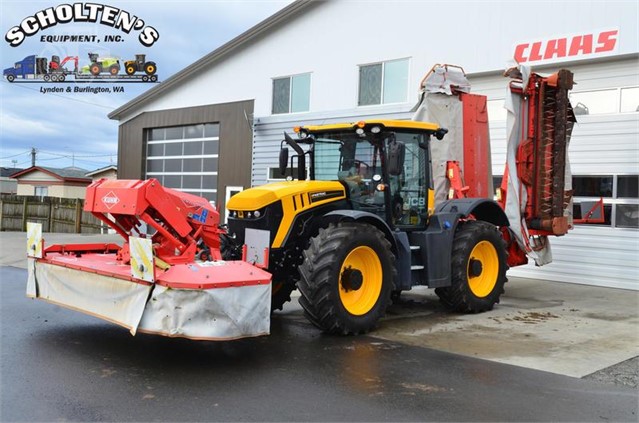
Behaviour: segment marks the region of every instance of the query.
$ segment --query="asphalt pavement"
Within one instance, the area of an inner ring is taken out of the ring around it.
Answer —
[[[25,298],[26,271],[17,267],[0,267],[0,421],[432,421],[637,421],[637,390],[630,388],[499,363],[367,336],[339,337],[322,335],[308,323],[286,314],[274,315],[271,336],[222,343],[202,342],[145,335],[132,336],[124,329],[91,317],[40,301]]]

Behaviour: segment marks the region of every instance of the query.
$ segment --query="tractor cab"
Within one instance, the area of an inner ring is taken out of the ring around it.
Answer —
[[[429,140],[433,134],[440,140],[447,131],[435,124],[420,122],[392,120],[372,120],[355,123],[308,126],[296,128],[299,137],[297,141],[287,136],[285,142],[292,146],[297,153],[297,167],[302,169],[306,161],[304,156],[308,155],[310,160],[309,176],[311,180],[340,181],[346,189],[348,201],[352,209],[371,213],[377,215],[391,226],[403,229],[424,228],[434,207],[429,147]],[[284,173],[287,165],[288,148],[283,146],[280,163]],[[308,152],[298,149],[300,144],[310,144]],[[302,179],[307,175],[298,174]]]
[[[139,69],[142,69],[146,60],[146,55],[144,54],[136,54],[135,57],[135,61],[137,64]]]

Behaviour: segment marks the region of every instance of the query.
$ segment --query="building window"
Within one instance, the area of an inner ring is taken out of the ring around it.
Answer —
[[[402,59],[398,60],[388,61],[378,63],[360,66],[359,71],[359,86],[358,105],[360,106],[407,102],[408,89],[408,79],[409,59]]]
[[[636,175],[618,175],[617,178],[617,198],[639,198],[639,177]]]
[[[604,222],[598,223],[602,225],[620,228],[639,228],[639,175],[580,175],[573,176],[574,216],[577,219],[585,217],[594,208],[602,206],[597,202],[603,199],[603,214]]]
[[[44,197],[48,196],[48,187],[46,186],[36,186],[34,190],[34,195],[41,198]]]
[[[617,112],[617,90],[613,89],[607,90],[580,92],[570,92],[570,100],[576,115],[604,114]]]
[[[219,124],[212,123],[147,129],[146,161],[146,178],[157,178],[162,185],[203,197],[211,201],[217,201],[217,184],[219,149]]]
[[[273,79],[273,92],[272,113],[275,114],[306,112],[310,110],[310,73],[306,73],[283,78],[279,78]]]
[[[587,197],[606,197],[611,198],[613,193],[613,176],[609,175],[603,176],[573,176],[572,184],[573,188],[574,196]]]
[[[576,115],[588,115],[618,113],[639,112],[639,87],[628,87],[624,88],[618,88],[592,91],[570,92],[570,100]]]
[[[639,228],[639,175],[578,175],[572,177],[573,197],[573,215],[575,219],[589,218],[591,220],[585,224],[592,224],[621,228]],[[502,176],[493,176],[493,186],[496,190],[501,186]],[[600,212],[603,204],[603,213]]]
[[[639,87],[633,87],[629,88],[621,88],[621,105],[620,112],[639,112]]]

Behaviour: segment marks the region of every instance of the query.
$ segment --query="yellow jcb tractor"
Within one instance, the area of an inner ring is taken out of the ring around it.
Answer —
[[[436,164],[432,161],[431,146],[441,142],[448,131],[435,123],[399,120],[367,120],[358,122],[296,127],[297,140],[285,133],[279,159],[282,176],[289,168],[294,178],[248,189],[237,194],[228,201],[228,232],[239,246],[256,244],[257,251],[266,251],[263,260],[272,276],[272,310],[281,308],[296,287],[301,292],[300,303],[307,318],[325,332],[343,334],[365,333],[375,327],[393,297],[416,285],[426,285],[434,289],[444,305],[459,312],[475,313],[492,309],[504,291],[507,267],[526,263],[526,253],[511,230],[504,200],[508,190],[502,188],[499,203],[490,198],[459,198],[451,192],[450,199],[435,204],[434,177]],[[528,201],[542,204],[542,214],[529,213],[521,218],[529,223],[528,236],[561,235],[556,228],[562,228],[565,194],[562,177],[565,157],[553,153],[553,148],[565,151],[569,131],[566,110],[570,108],[566,93],[572,83],[557,86],[556,79],[548,78],[513,87],[527,98],[534,98],[528,89],[537,90],[537,101],[529,108],[531,123],[538,113],[546,119],[537,129],[522,126],[522,137],[535,145],[527,148],[545,166],[538,171],[547,173],[545,181],[561,171],[561,183],[549,190],[533,186]],[[486,150],[489,157],[485,97],[462,93],[453,93],[474,108],[464,118],[465,170],[490,171],[485,162],[471,163]],[[474,174],[472,178],[481,189],[492,192],[492,176]],[[544,206],[553,200],[561,203],[556,215],[541,215],[553,207]],[[475,187],[460,189],[472,197]],[[562,118],[554,119],[558,108],[563,109]],[[289,161],[289,147],[296,151]]]
[[[506,247],[498,227],[508,225],[508,220],[498,204],[488,199],[459,200],[448,203],[435,213],[429,154],[430,137],[442,138],[446,131],[434,124],[408,121],[376,120],[347,124],[301,127],[298,133],[303,137],[295,140],[286,134],[286,141],[297,153],[298,180],[270,184],[241,192],[229,200],[229,231],[243,244],[246,228],[267,231],[270,239],[269,271],[273,274],[273,309],[281,308],[296,285],[301,292],[300,302],[309,320],[324,331],[344,334],[363,333],[373,328],[384,313],[393,295],[419,284],[435,287],[442,300],[452,308],[472,312],[488,310],[498,301],[506,281]],[[288,148],[283,148],[281,156],[282,172],[286,165]],[[305,156],[309,158],[310,180],[306,180]],[[306,153],[299,144],[310,146]],[[464,220],[471,214],[475,220]]]

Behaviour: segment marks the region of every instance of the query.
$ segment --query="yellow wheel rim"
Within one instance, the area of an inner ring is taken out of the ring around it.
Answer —
[[[487,241],[481,241],[472,249],[467,266],[467,276],[470,289],[475,296],[482,298],[490,294],[496,284],[499,272],[499,260],[497,252],[493,244]]]
[[[146,69],[147,73],[151,73],[155,72],[155,67],[151,65],[148,65]]]
[[[369,312],[376,304],[381,292],[383,277],[382,265],[378,256],[372,248],[365,246],[360,246],[353,249],[346,257],[341,267],[339,277],[339,293],[342,304],[347,311],[353,315],[363,315]],[[345,279],[348,272],[359,271],[361,274],[361,285],[356,289],[351,289]]]
[[[132,74],[135,73],[135,68],[131,66],[127,68],[127,72],[128,74]]]

